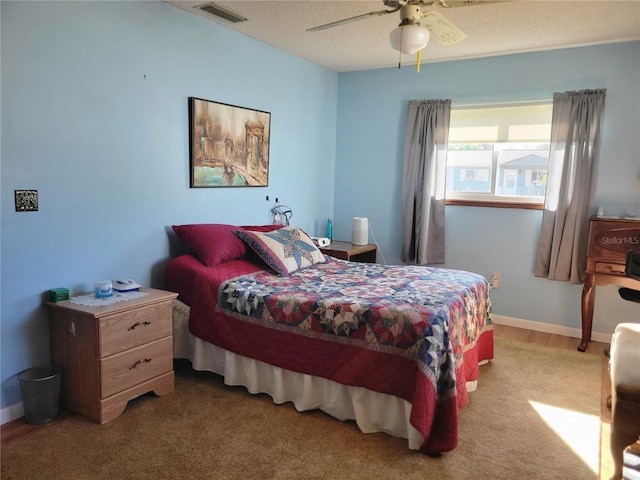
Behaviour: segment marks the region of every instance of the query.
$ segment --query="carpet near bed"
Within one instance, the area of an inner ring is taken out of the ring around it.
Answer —
[[[318,411],[299,413],[290,404],[276,405],[265,395],[251,395],[243,388],[225,386],[220,376],[195,372],[186,364],[176,369],[176,391],[166,396],[146,395],[132,402],[121,416],[103,426],[78,416],[2,445],[1,477],[9,479],[57,478],[90,480],[107,478],[274,479],[350,479],[373,478],[396,479],[502,479],[525,478],[564,479],[571,478],[598,479],[599,408],[602,361],[600,356],[502,339],[497,337],[495,359],[481,367],[481,381],[477,391],[470,395],[470,404],[461,411],[459,444],[457,449],[435,458],[407,450],[405,440],[380,433],[363,435],[352,422],[340,422]],[[551,426],[540,414],[540,405],[562,413]],[[571,428],[579,442],[567,443],[558,433]],[[575,414],[582,420],[577,423],[570,422]]]

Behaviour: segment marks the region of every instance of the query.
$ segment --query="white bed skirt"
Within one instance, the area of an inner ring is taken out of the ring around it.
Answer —
[[[421,435],[410,423],[411,404],[404,399],[358,387],[345,386],[336,382],[322,378],[293,372],[230,352],[193,336],[188,330],[189,306],[175,299],[173,308],[174,358],[189,359],[195,370],[213,372],[224,377],[225,384],[235,386],[244,386],[252,394],[265,393],[272,397],[274,403],[279,404],[291,401],[298,411],[319,409],[340,420],[354,420],[363,433],[383,432],[396,437],[408,439],[409,449],[419,450],[424,440]]]

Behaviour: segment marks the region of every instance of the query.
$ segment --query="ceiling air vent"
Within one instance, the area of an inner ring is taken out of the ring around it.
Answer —
[[[204,11],[208,13],[216,16],[233,23],[237,23],[242,22],[248,19],[228,9],[222,7],[214,3],[210,3],[200,6],[199,8]]]

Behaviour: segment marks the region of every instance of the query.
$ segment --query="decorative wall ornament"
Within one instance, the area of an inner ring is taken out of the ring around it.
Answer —
[[[190,159],[190,184],[191,188],[208,187],[235,187],[268,186],[270,129],[271,113],[258,110],[235,106],[197,98],[189,97]]]
[[[38,190],[15,190],[15,211],[17,212],[38,211]]]

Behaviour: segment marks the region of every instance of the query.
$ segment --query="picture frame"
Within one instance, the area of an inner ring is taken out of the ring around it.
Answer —
[[[270,130],[271,113],[194,97],[189,97],[190,188],[240,187],[268,187],[269,170]]]

